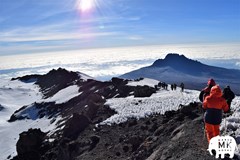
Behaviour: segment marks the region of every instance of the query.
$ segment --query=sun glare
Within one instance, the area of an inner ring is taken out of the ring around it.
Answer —
[[[78,8],[83,12],[91,10],[94,6],[94,0],[78,0]]]

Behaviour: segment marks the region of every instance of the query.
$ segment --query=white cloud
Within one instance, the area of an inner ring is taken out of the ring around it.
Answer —
[[[240,62],[236,62],[236,66],[239,66],[240,68]]]
[[[232,57],[240,59],[239,45],[218,44],[218,45],[197,45],[171,45],[149,46],[128,47],[118,48],[113,48],[91,49],[69,51],[53,52],[34,54],[17,55],[5,56],[1,56],[0,61],[0,75],[3,77],[11,77],[22,76],[26,74],[46,73],[53,68],[63,67],[74,71],[79,71],[87,74],[93,77],[96,77],[101,79],[105,79],[120,75],[133,70],[152,64],[156,60],[160,58],[164,58],[167,53],[176,53],[183,54],[188,57],[194,59],[202,58],[215,59],[215,57],[222,57],[223,61]],[[228,51],[228,55],[224,54]],[[235,54],[238,54],[237,58]]]
[[[43,41],[60,40],[66,40],[83,39],[92,38],[104,36],[108,36],[117,35],[117,33],[115,32],[94,32],[92,33],[62,33],[54,34],[50,33],[32,34],[31,33],[27,35],[12,35],[6,36],[1,38],[0,42],[18,42],[35,41]]]

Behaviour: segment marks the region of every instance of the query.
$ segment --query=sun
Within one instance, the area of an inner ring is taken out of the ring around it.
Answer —
[[[94,4],[95,6],[94,1],[95,0],[78,0],[78,8],[83,12],[91,10],[93,7],[94,9]]]

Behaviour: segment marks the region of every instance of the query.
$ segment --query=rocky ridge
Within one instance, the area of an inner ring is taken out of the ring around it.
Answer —
[[[102,82],[91,79],[82,79],[79,74],[62,69],[50,71],[47,75],[24,77],[24,81],[28,82],[34,78],[35,82],[39,87],[45,98],[50,97],[62,89],[72,85],[77,85],[81,94],[62,104],[57,104],[54,102],[35,103],[21,108],[13,114],[9,120],[11,122],[32,117],[20,115],[20,113],[30,108],[37,108],[37,120],[47,116],[53,123],[59,115],[63,118],[58,123],[58,129],[54,134],[44,133],[38,129],[31,129],[20,134],[20,137],[17,143],[17,148],[18,155],[11,159],[18,160],[50,160],[55,160],[100,159],[135,160],[180,159],[213,159],[207,151],[207,142],[204,138],[204,134],[201,104],[193,102],[186,106],[180,106],[179,111],[168,111],[163,115],[157,114],[141,119],[131,119],[126,122],[120,124],[106,125],[99,125],[100,122],[115,114],[115,111],[109,108],[105,103],[107,99],[115,97],[126,97],[132,95],[139,97],[151,96],[157,89],[147,86],[127,86],[128,80],[114,78],[110,81],[106,82]],[[49,78],[54,80],[48,82]],[[16,79],[22,80],[21,77]],[[67,79],[62,81],[61,78]]]

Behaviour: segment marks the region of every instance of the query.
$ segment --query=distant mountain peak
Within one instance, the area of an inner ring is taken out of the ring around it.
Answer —
[[[196,89],[201,90],[204,85],[209,78],[214,78],[219,85],[222,86],[230,85],[233,89],[236,94],[240,94],[239,89],[240,81],[239,83],[240,75],[240,70],[228,69],[204,64],[196,60],[191,59],[186,57],[186,56],[175,53],[168,53],[164,59],[159,59],[155,61],[152,65],[145,67],[139,69],[125,74],[121,76],[122,78],[135,79],[140,77],[144,77],[158,80],[163,82],[172,83],[179,83],[183,82],[187,88],[192,89]]]
[[[173,68],[177,67],[177,69],[180,65],[181,67],[187,65],[188,65],[189,68],[189,65],[198,64],[199,66],[200,62],[196,61],[193,60],[188,58],[183,55],[182,55],[175,53],[169,53],[169,55],[168,53],[164,59],[159,59],[154,62],[152,66],[157,67],[161,67],[166,66],[175,67]]]
[[[183,58],[188,59],[183,55],[181,55],[177,53],[168,53],[165,58],[166,59],[172,59],[179,58]]]

